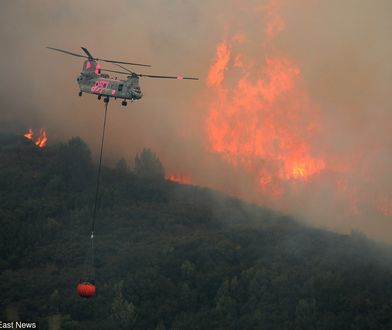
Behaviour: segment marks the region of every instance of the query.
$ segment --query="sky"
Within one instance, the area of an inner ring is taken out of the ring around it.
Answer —
[[[390,32],[392,28],[392,2],[363,0],[330,1],[312,0],[231,0],[199,1],[193,0],[97,1],[25,1],[15,0],[0,2],[0,64],[2,75],[0,79],[0,131],[23,134],[31,127],[36,131],[45,126],[50,145],[78,135],[87,142],[96,158],[98,153],[104,105],[91,95],[78,96],[77,78],[83,63],[81,59],[50,51],[46,45],[79,53],[82,45],[97,57],[151,64],[151,68],[131,67],[139,73],[198,76],[200,81],[178,81],[141,78],[140,84],[145,97],[123,108],[119,101],[110,103],[104,155],[104,163],[111,166],[122,157],[131,164],[136,152],[147,146],[158,154],[168,174],[199,185],[223,191],[251,202],[293,215],[311,224],[342,232],[358,230],[375,239],[392,242],[392,105],[391,96],[392,76]],[[105,63],[104,68],[117,69]]]

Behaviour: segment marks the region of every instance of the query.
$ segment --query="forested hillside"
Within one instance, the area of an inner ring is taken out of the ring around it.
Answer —
[[[368,240],[361,234],[342,235],[304,226],[288,217],[203,188],[178,184],[164,180],[164,170],[157,158],[148,150],[139,154],[132,169],[121,159],[114,168],[103,167],[102,184],[96,230],[96,273],[97,295],[90,299],[82,299],[76,293],[76,284],[84,272],[83,267],[89,243],[89,233],[97,167],[93,162],[88,147],[78,138],[41,149],[25,139],[10,135],[1,135],[0,143],[0,320],[40,321],[40,329],[306,329],[392,329],[392,248]]]

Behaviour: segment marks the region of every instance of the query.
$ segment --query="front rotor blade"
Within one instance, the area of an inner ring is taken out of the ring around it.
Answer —
[[[123,64],[133,65],[136,66],[151,67],[151,65],[145,64],[136,63],[128,62],[118,61],[112,60],[100,59],[96,58],[96,60],[102,61],[110,63]]]
[[[94,59],[90,52],[86,49],[88,48],[82,47],[81,48],[86,54],[90,60],[93,60]]]
[[[87,58],[87,56],[82,55],[68,51],[64,50],[51,47],[47,46],[46,48],[60,52],[70,55],[78,57]]]
[[[87,58],[90,60],[101,61],[111,63],[116,63],[132,65],[139,66],[147,67],[151,67],[151,65],[145,64],[136,63],[120,61],[110,60],[104,59],[94,58],[89,51],[85,47],[81,47],[83,51],[87,54],[87,56],[60,49],[47,46],[46,48],[60,52],[70,55],[83,58]],[[128,69],[122,68],[126,70]]]
[[[101,69],[101,71],[110,72],[122,74],[128,75],[131,73],[118,71],[106,69]]]
[[[156,75],[150,75],[138,74],[139,77],[159,78],[168,79],[186,80],[199,80],[199,78],[193,77],[174,76],[170,76]]]

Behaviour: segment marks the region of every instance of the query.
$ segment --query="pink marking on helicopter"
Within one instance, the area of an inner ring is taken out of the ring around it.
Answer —
[[[91,92],[96,93],[102,94],[104,91],[109,85],[109,81],[103,80],[97,80],[94,85],[94,86],[91,87]]]
[[[98,75],[100,74],[101,65],[99,64],[97,64],[95,70],[95,74]]]
[[[91,68],[91,66],[92,66],[90,61],[88,61],[86,65],[86,68],[87,70]]]
[[[116,91],[114,90],[112,90],[111,94],[114,95],[116,94]]]

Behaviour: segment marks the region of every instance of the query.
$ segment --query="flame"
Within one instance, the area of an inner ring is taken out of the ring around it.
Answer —
[[[169,174],[167,175],[166,176],[166,180],[183,184],[192,184],[192,180],[188,177],[184,175],[181,175]]]
[[[216,58],[215,62],[211,67],[208,74],[208,85],[211,86],[220,86],[220,85],[224,78],[224,72],[229,62],[230,58],[230,51],[226,43],[222,42],[222,43],[218,44],[216,51]]]
[[[33,138],[33,132],[32,128],[29,128],[28,132],[25,134],[24,133],[24,137],[30,140],[34,139]]]
[[[288,205],[294,205],[288,199],[292,192],[300,191],[313,192],[317,184],[332,190],[335,199],[344,206],[343,212],[355,217],[371,209],[386,217],[392,217],[392,197],[382,195],[372,177],[372,173],[366,170],[366,161],[370,161],[366,152],[354,152],[346,155],[334,155],[321,149],[316,143],[322,133],[328,133],[322,125],[320,108],[312,99],[303,78],[300,66],[293,57],[278,48],[276,41],[286,28],[286,23],[279,13],[284,0],[268,0],[264,5],[254,8],[255,15],[262,15],[262,26],[259,40],[252,40],[251,35],[241,31],[225,32],[225,38],[217,42],[214,57],[210,66],[206,83],[212,96],[208,104],[208,109],[205,121],[209,151],[217,155],[233,169],[233,173],[243,173],[252,183],[260,195],[254,198],[264,203],[273,202],[275,206],[284,208]],[[370,184],[376,196],[373,201],[367,189]],[[358,179],[358,164],[361,164],[361,183]],[[322,187],[316,191],[324,191]]]
[[[252,59],[242,52],[239,44],[246,43],[247,37],[242,33],[234,35],[229,41],[222,41],[217,45],[214,61],[209,70],[207,85],[213,89],[215,100],[210,105],[206,124],[211,150],[236,167],[241,167],[257,176],[259,185],[262,190],[268,187],[277,192],[282,190],[276,187],[279,181],[296,180],[308,180],[326,168],[326,162],[322,157],[313,155],[311,142],[318,128],[318,107],[312,104],[302,83],[301,70],[294,60],[285,55],[276,54],[270,55],[258,63],[252,65]],[[267,22],[266,38],[271,39],[284,29],[284,24],[278,16],[268,12],[267,16],[271,21]],[[240,71],[240,77],[234,77]]]
[[[43,127],[40,131],[40,134],[38,138],[36,139],[35,144],[37,146],[41,148],[45,147],[48,139],[46,133],[46,131]]]

